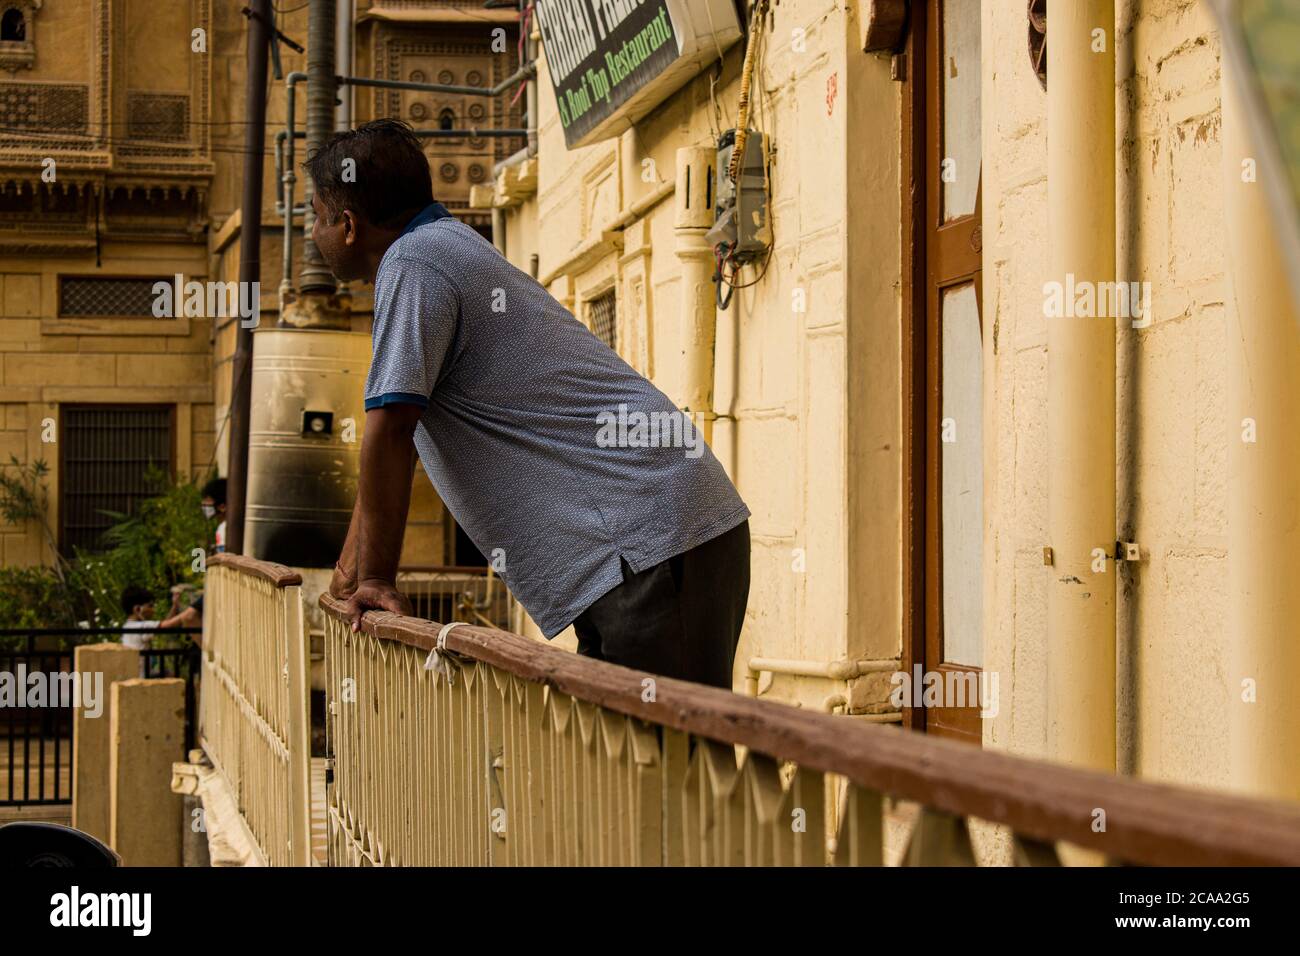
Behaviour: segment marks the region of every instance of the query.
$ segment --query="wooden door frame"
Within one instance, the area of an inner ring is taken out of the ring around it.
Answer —
[[[926,363],[925,341],[927,276],[926,271],[925,102],[927,2],[909,3],[907,38],[901,61],[904,88],[900,132],[900,170],[903,267],[901,348],[903,487],[904,495],[902,548],[903,594],[902,666],[910,677],[914,665],[925,661],[925,616],[924,612],[926,456],[925,413]],[[912,707],[909,698],[902,708],[904,726],[917,731],[925,731],[925,709]]]
[[[953,259],[953,238],[970,242],[978,260],[982,189],[978,187],[975,211],[966,229],[945,228],[939,219],[942,207],[938,167],[928,163],[927,147],[942,142],[942,113],[938,80],[927,67],[940,56],[939,0],[924,0],[910,4],[908,34],[903,56],[905,72],[900,143],[900,164],[903,273],[902,331],[902,431],[904,507],[902,545],[903,593],[902,667],[912,683],[915,665],[945,677],[949,671],[966,672],[979,669],[945,664],[927,652],[928,623],[942,626],[940,540],[940,470],[942,449],[931,419],[940,397],[940,352],[927,346],[938,335],[938,295],[934,261],[943,250]],[[909,699],[902,708],[904,726],[980,744],[981,724],[978,705],[927,718],[926,707],[912,707]],[[968,272],[982,313],[981,263]],[[932,248],[929,240],[932,225],[941,248]]]

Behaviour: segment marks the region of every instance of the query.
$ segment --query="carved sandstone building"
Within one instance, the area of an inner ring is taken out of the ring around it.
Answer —
[[[236,315],[153,315],[157,281],[233,281],[237,278],[244,127],[246,21],[239,4],[204,0],[2,0],[0,10],[0,462],[45,460],[51,467],[49,522],[61,546],[92,545],[109,520],[100,510],[124,511],[147,490],[143,477],[150,462],[195,479],[226,470],[231,365]],[[352,69],[360,76],[473,86],[498,84],[518,65],[518,11],[485,9],[475,0],[360,2],[352,9]],[[417,128],[466,131],[521,125],[522,95],[487,99],[403,90],[344,88],[355,124],[376,116],[400,116]],[[305,55],[281,43],[279,77],[270,78],[262,223],[261,325],[274,326],[278,318],[283,218],[280,170],[289,73],[306,69]],[[495,164],[524,143],[483,134],[427,139],[435,190],[453,211],[490,236],[491,216],[468,203],[471,187],[492,180]],[[421,472],[404,560],[437,564],[479,559],[456,532]],[[12,566],[50,561],[39,528],[3,527],[1,559]],[[290,4],[275,24],[288,39],[306,44],[308,4]],[[358,333],[369,330],[369,293],[354,289],[348,325]],[[299,169],[293,226],[302,230],[303,175]],[[297,86],[300,137],[305,84]]]

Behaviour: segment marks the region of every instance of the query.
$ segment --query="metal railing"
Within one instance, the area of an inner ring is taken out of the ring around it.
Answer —
[[[333,780],[328,799],[330,865],[797,864],[882,865],[886,812],[905,800],[919,805],[900,860],[907,865],[973,864],[971,818],[1008,827],[1013,863],[1056,866],[1071,858],[1066,843],[1113,862],[1162,865],[1300,865],[1300,807],[1150,783],[1010,756],[903,730],[859,723],[591,660],[520,636],[482,627],[460,626],[445,633],[444,652],[434,656],[440,625],[384,613],[369,613],[357,633],[342,621],[341,604],[323,595]]]
[[[300,575],[286,567],[224,553],[209,559],[206,581],[203,653],[203,689],[200,714],[200,744],[218,773],[223,777],[264,863],[271,865],[307,865],[310,860],[310,808],[307,652]]]
[[[974,819],[1003,827],[1007,862],[1035,866],[1097,861],[1160,865],[1300,865],[1300,807],[1141,781],[992,752],[896,728],[862,723],[612,665],[500,630],[464,625],[445,631],[436,623],[372,611],[355,633],[343,618],[343,605],[325,594],[328,734],[332,775],[325,799],[329,865],[883,865],[969,865],[986,856],[972,839]],[[205,623],[203,745],[228,780],[267,863],[306,862],[297,851],[307,776],[306,694],[301,668],[301,595],[296,574],[277,565],[226,556],[209,566],[210,617]]]
[[[72,801],[71,778],[74,711],[79,702],[52,690],[36,705],[12,706],[0,696],[0,806],[70,805]],[[16,689],[27,682],[17,679],[41,672],[49,677],[48,687],[57,689],[74,670],[75,647],[143,633],[119,628],[29,628],[0,630],[0,642],[11,648],[0,652],[0,675],[10,675]],[[199,676],[199,647],[193,645],[176,648],[151,648],[140,651],[142,678],[172,677],[185,679],[185,747],[193,747]],[[199,634],[197,627],[147,630],[147,636]]]
[[[417,565],[399,567],[396,586],[411,601],[415,617],[432,621],[458,620],[509,630],[516,607],[514,599],[505,585],[490,567]]]

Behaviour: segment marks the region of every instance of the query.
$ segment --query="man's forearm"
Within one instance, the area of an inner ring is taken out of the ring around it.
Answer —
[[[356,535],[356,582],[361,583],[369,581],[395,582],[410,502],[414,450],[410,433],[394,415],[375,415],[368,416],[361,454],[361,470],[358,499],[349,536]]]
[[[355,582],[357,574],[357,547],[359,536],[359,527],[361,510],[359,489],[352,511],[349,526],[336,568],[348,582]]]

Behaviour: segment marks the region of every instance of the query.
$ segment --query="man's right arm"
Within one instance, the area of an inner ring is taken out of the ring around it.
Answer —
[[[328,591],[330,595],[340,600],[348,600],[357,588],[358,556],[358,546],[362,510],[360,495],[360,483],[358,483],[358,493],[352,512],[349,526],[339,559],[336,563]],[[417,464],[416,450],[413,443],[410,448],[411,461],[410,466],[413,475]]]
[[[426,406],[454,337],[459,311],[457,291],[441,272],[424,262],[398,256],[387,270],[376,276],[372,333],[372,361],[365,388],[367,414],[397,398]],[[360,482],[345,542],[328,590],[332,597],[349,600],[358,588],[360,543],[365,536],[364,515],[375,508],[364,507]],[[408,492],[417,461],[414,443],[408,440],[403,443],[408,459],[406,472]]]

